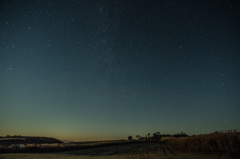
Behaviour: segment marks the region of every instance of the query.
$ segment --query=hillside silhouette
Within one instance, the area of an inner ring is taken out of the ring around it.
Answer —
[[[57,139],[50,137],[38,137],[22,136],[7,136],[5,137],[0,137],[0,145],[3,145],[7,146],[17,144],[48,144],[59,143],[57,144],[63,143],[63,142]]]

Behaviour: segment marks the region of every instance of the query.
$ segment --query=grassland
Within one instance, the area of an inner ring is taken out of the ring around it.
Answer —
[[[3,153],[0,153],[0,159],[28,159],[33,158],[37,159],[44,158],[60,159],[62,158],[75,159],[79,158],[80,159],[104,159],[111,159],[144,159],[142,158],[149,159],[181,159],[185,158],[190,159],[215,159],[219,158],[230,159],[235,159],[240,158],[240,133],[236,131],[230,131],[226,132],[218,132],[210,134],[193,136],[183,137],[171,137],[163,138],[158,141],[129,141],[125,140],[117,141],[107,141],[85,142],[77,142],[61,144],[49,145],[47,144],[40,147],[26,147],[22,149],[12,149],[10,153],[6,151]],[[3,150],[8,150],[6,149],[2,149],[2,152],[4,152]]]
[[[138,143],[109,146],[104,146],[87,149],[76,150],[72,151],[59,152],[49,153],[18,153],[12,154],[14,153],[2,154],[0,155],[0,159],[41,159],[45,158],[58,159],[114,159],[226,159],[228,158],[235,159],[237,158],[215,155],[208,155],[204,154],[192,153],[191,154],[177,151],[170,149],[168,146],[161,142],[155,143],[151,142],[147,143]]]
[[[240,133],[237,131],[228,131],[224,132],[217,132],[210,134],[201,135],[185,137],[175,138],[168,138],[163,141],[170,147],[175,150],[176,150],[189,153],[195,153],[210,154],[228,156],[240,157]]]

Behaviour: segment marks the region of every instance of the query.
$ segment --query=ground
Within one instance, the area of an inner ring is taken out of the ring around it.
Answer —
[[[61,159],[65,158],[70,159],[217,159],[222,158],[226,159],[231,157],[224,156],[212,155],[185,153],[175,151],[163,143],[137,143],[135,144],[131,144],[112,146],[108,146],[86,149],[82,150],[72,151],[53,153],[26,153],[18,154],[20,153],[4,154],[0,154],[0,159],[45,159],[49,158],[54,159]],[[230,158],[233,159],[235,158]]]

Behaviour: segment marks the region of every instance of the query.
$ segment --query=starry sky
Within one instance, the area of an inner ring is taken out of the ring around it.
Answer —
[[[13,135],[47,136],[78,141],[97,140],[125,139],[130,135],[145,135],[149,132],[174,133],[183,132],[190,134],[208,133],[221,130],[240,129],[240,25],[238,21],[240,17],[239,2],[235,0],[195,0],[160,0],[48,0],[0,0],[0,136]]]

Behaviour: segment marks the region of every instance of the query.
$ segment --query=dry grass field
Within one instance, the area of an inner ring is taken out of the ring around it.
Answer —
[[[237,131],[229,131],[225,132],[218,132],[210,134],[193,136],[188,137],[172,138],[168,138],[163,141],[170,147],[176,150],[189,153],[194,153],[211,154],[229,156],[234,156],[240,158],[240,133]]]

